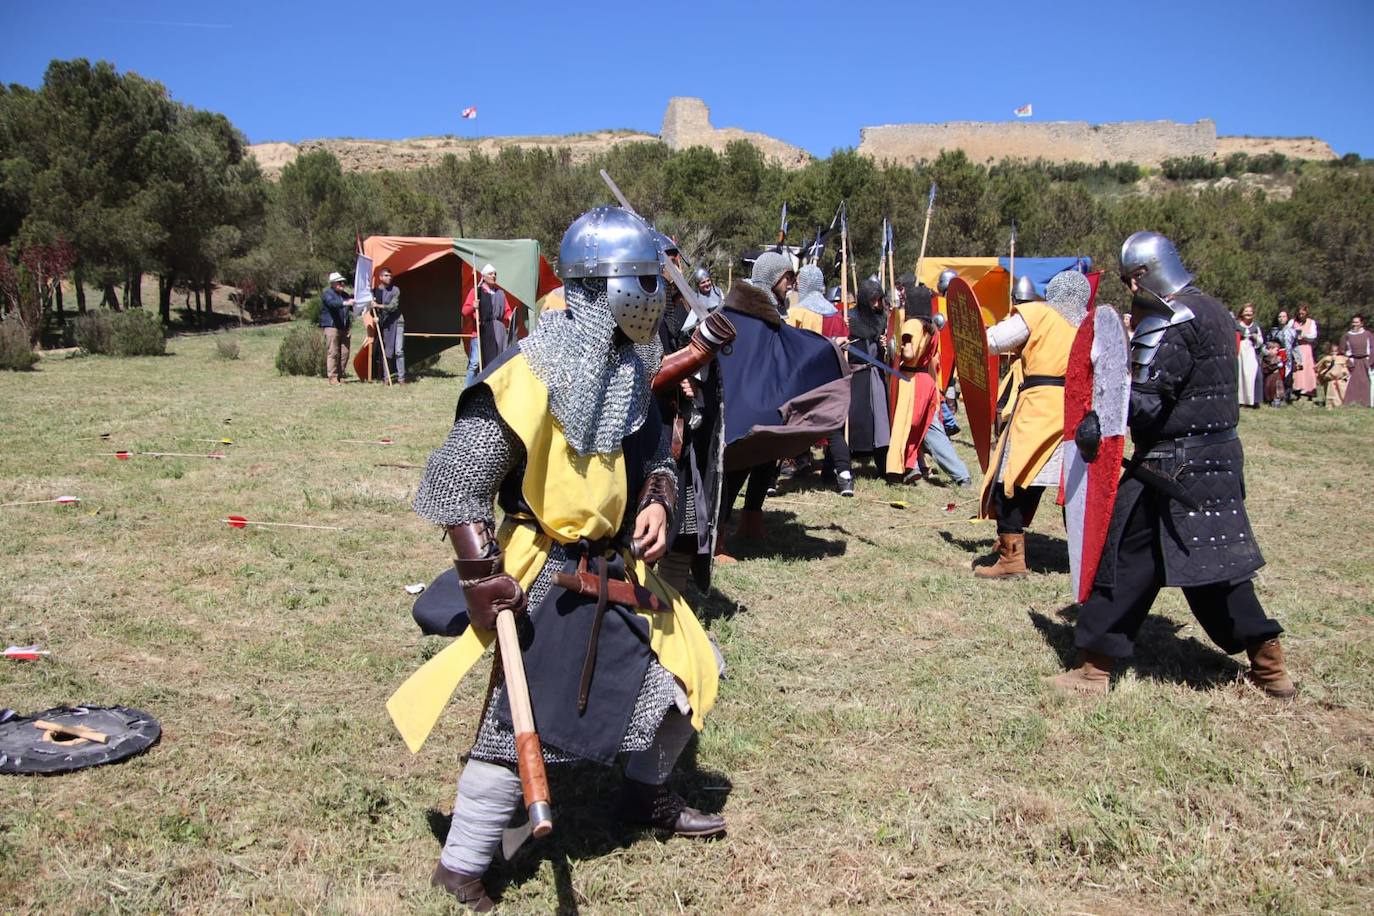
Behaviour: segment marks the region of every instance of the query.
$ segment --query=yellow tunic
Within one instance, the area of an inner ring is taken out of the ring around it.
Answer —
[[[819,334],[822,333],[823,319],[821,315],[809,309],[794,304],[789,310],[784,322],[792,326]]]
[[[1011,419],[1000,436],[994,454],[1000,457],[1004,493],[1010,497],[1015,486],[1029,486],[1063,440],[1064,410],[1064,387],[1041,385],[1016,393]],[[1030,331],[1030,336],[1022,347],[1020,363],[1025,376],[1065,376],[1070,352],[1077,329],[1045,302],[1032,302],[1015,305],[1015,312],[1021,315]],[[983,504],[987,506],[991,486],[998,476],[998,466],[993,464],[983,482]]]
[[[613,537],[629,504],[623,452],[581,456],[567,443],[560,426],[548,409],[548,390],[530,370],[523,354],[516,354],[485,380],[501,415],[526,448],[526,466],[521,493],[534,514],[537,528],[506,517],[498,532],[506,571],[528,590],[547,561],[553,541],[565,544]],[[718,669],[710,641],[685,600],[641,561],[625,553],[623,559],[641,583],[673,608],[670,612],[638,611],[650,626],[650,646],[660,663],[679,679],[690,702],[693,726],[701,731],[704,717],[714,705],[718,688]],[[418,752],[462,679],[496,637],[494,631],[469,628],[404,682],[387,702],[388,713],[412,752]]]

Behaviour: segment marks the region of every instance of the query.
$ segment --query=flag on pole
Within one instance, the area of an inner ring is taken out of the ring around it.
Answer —
[[[1024,118],[1031,117],[1033,114],[1032,104],[1028,103],[1025,105],[1014,109],[1014,115],[1019,118]]]
[[[475,119],[477,116],[477,106],[470,106],[462,110],[461,115],[462,119]]]

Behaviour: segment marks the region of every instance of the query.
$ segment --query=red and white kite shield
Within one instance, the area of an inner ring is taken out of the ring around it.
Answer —
[[[1082,602],[1089,596],[1100,562],[1111,520],[1119,481],[1126,437],[1130,387],[1128,338],[1120,315],[1109,305],[1096,305],[1080,326],[1071,349],[1065,386],[1064,469],[1065,507],[1073,601]],[[1101,446],[1095,461],[1085,461],[1073,438],[1079,423],[1089,410],[1096,410],[1101,428]]]
[[[972,286],[960,276],[949,283],[945,298],[956,366],[969,427],[981,468],[985,472],[989,468],[998,383],[997,360],[988,350],[986,328],[982,312]]]

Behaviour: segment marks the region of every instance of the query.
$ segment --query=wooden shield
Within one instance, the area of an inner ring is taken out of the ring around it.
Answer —
[[[1080,326],[1071,350],[1065,385],[1064,464],[1064,500],[1070,564],[1070,586],[1074,602],[1086,601],[1099,567],[1114,507],[1126,437],[1130,389],[1128,340],[1120,315],[1108,304],[1093,308]],[[1094,462],[1086,462],[1073,439],[1080,421],[1090,409],[1097,412],[1102,436],[1099,452]]]
[[[964,278],[955,277],[946,291],[946,306],[954,353],[954,362],[957,370],[968,423],[981,468],[985,473],[989,467],[998,378],[996,357],[989,354],[984,318],[974,291]]]

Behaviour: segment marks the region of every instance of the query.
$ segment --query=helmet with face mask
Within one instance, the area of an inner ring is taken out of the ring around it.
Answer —
[[[950,283],[958,275],[956,270],[951,269],[947,269],[939,274],[937,284],[938,292],[943,295],[947,290]]]
[[[1150,231],[1141,231],[1130,236],[1123,244],[1120,257],[1121,277],[1126,283],[1133,279],[1143,288],[1163,299],[1176,293],[1190,283],[1195,276],[1184,267],[1174,244],[1161,233]]]
[[[652,338],[664,309],[666,294],[658,233],[635,214],[618,207],[599,207],[585,213],[572,223],[563,237],[559,255],[559,275],[566,281],[579,281],[590,288],[604,284],[609,307],[618,327],[632,341],[643,344]]]

